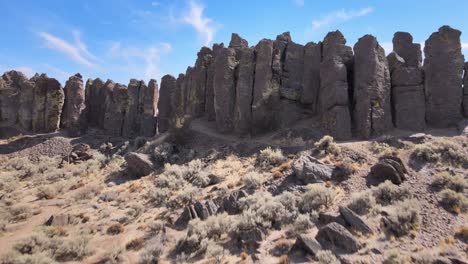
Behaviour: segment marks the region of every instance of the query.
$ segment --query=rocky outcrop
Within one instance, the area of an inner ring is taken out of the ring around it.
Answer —
[[[161,81],[160,98],[158,102],[158,133],[164,133],[169,129],[170,125],[170,121],[173,109],[172,108],[172,104],[173,98],[175,101],[174,95],[176,88],[176,80],[173,76],[169,75],[163,76]]]
[[[318,43],[310,42],[305,45],[304,50],[304,62],[302,78],[302,90],[301,103],[309,106],[310,109],[315,113],[317,110],[319,90],[320,90],[320,65],[322,56],[321,51],[322,44]]]
[[[88,122],[88,126],[103,129],[103,125],[105,109],[104,101],[105,103],[104,90],[104,82],[98,78],[94,80],[89,78],[86,83],[85,94],[85,101],[86,107],[85,111],[86,115],[86,118]]]
[[[139,130],[139,134],[142,136],[150,137],[155,135],[157,131],[157,106],[159,102],[158,91],[158,85],[156,80],[151,79],[147,87],[143,86],[144,90],[140,91],[141,98],[139,100],[140,109],[139,107],[139,120],[140,125]]]
[[[464,68],[464,77],[463,81],[464,85],[463,94],[463,110],[464,116],[468,118],[468,62],[466,62]]]
[[[84,132],[86,128],[86,118],[84,110],[85,108],[85,90],[84,90],[82,77],[79,73],[69,78],[64,88],[64,95],[65,99],[61,118],[61,127],[67,130],[68,135],[72,137],[80,136]]]
[[[330,223],[320,229],[316,236],[317,241],[320,243],[323,248],[333,250],[338,250],[348,254],[356,253],[362,246],[362,245],[346,228],[341,225],[337,223]]]
[[[134,176],[139,177],[149,175],[153,170],[153,164],[149,156],[145,154],[139,153],[131,152],[125,155],[125,161],[127,162],[127,166],[130,171],[130,172],[134,174]]]
[[[292,247],[291,251],[299,250],[303,250],[305,252],[315,257],[316,256],[318,252],[322,250],[322,248],[320,244],[313,236],[306,234],[299,234],[294,245]]]
[[[462,79],[464,58],[461,52],[461,45],[460,38],[461,32],[448,26],[443,26],[437,32],[433,33],[425,43],[424,54],[425,54],[424,65],[425,81],[424,79],[426,104],[426,120],[428,125],[436,127],[443,127],[454,126],[461,120],[462,88]]]
[[[385,156],[381,157],[377,163],[371,167],[370,175],[378,180],[378,182],[383,182],[389,180],[395,184],[401,184],[406,178],[405,174],[407,173],[407,170],[401,159],[395,156]]]
[[[352,91],[348,79],[352,66],[353,56],[351,48],[345,45],[346,41],[341,32],[335,31],[327,34],[322,45],[322,60],[320,68],[320,73],[319,112],[321,116],[322,124],[325,131],[334,137],[340,139],[347,139],[351,138],[351,120],[349,95]]]
[[[357,137],[366,139],[373,135],[380,135],[389,130],[392,126],[391,104],[390,99],[391,95],[390,72],[384,49],[380,46],[375,37],[367,35],[359,39],[354,48],[355,55],[354,60],[354,72],[353,115],[354,129]]]
[[[236,50],[232,48],[222,48],[215,60],[214,83],[214,105],[217,129],[221,132],[231,132],[234,127],[234,113],[236,93],[236,89],[235,74],[238,63],[236,56]]]
[[[391,76],[393,108],[393,120],[395,127],[408,130],[417,131],[423,131],[425,128],[425,103],[423,73],[421,63],[421,49],[420,44],[415,44],[411,35],[405,32],[396,32],[393,39],[394,50],[387,58],[389,65]]]
[[[203,115],[205,111],[205,90],[207,85],[208,79],[208,70],[212,62],[213,64],[212,55],[212,50],[204,46],[198,53],[196,62],[192,72],[191,81],[188,87],[187,97],[188,106],[187,113],[194,117],[199,117]]]
[[[32,132],[51,132],[57,130],[59,126],[60,117],[64,101],[64,93],[61,84],[55,79],[49,78],[46,74],[36,75],[30,79],[35,83],[34,94],[34,101],[32,107]]]
[[[335,167],[331,165],[326,164],[320,161],[309,154],[303,154],[293,163],[292,167],[296,178],[305,184],[323,182],[331,180]]]

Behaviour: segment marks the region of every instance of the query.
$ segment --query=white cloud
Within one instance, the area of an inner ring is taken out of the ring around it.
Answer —
[[[386,56],[387,55],[390,54],[393,50],[393,43],[391,42],[384,42],[380,43],[380,44],[385,51]]]
[[[160,3],[156,1],[152,1],[154,2],[151,2],[151,5],[154,7],[160,6]]]
[[[348,11],[343,9],[341,10],[335,11],[323,16],[320,18],[312,21],[312,31],[315,31],[323,28],[340,22],[344,22],[357,17],[361,17],[373,12],[373,8],[371,7],[367,7],[357,10],[350,10]]]
[[[192,0],[188,3],[190,5],[188,13],[183,17],[183,21],[187,24],[191,25],[196,31],[199,37],[203,42],[204,46],[209,46],[213,40],[215,32],[215,27],[211,24],[213,24],[213,20],[211,18],[205,17],[203,13],[204,9],[204,6]]]
[[[462,43],[462,49],[464,50],[468,50],[468,43]]]
[[[299,7],[303,7],[305,3],[305,1],[303,0],[293,0],[294,4],[298,6]]]
[[[43,40],[48,48],[56,51],[61,53],[65,55],[74,61],[78,63],[89,67],[93,67],[95,66],[93,62],[90,61],[97,58],[89,52],[85,44],[81,41],[80,37],[80,33],[77,31],[73,31],[75,43],[70,43],[58,37],[53,35],[46,32],[40,32],[39,35]]]
[[[140,76],[144,73],[144,77],[148,79],[153,78],[159,78],[161,73],[160,72],[160,64],[161,55],[169,54],[172,50],[172,45],[169,43],[158,43],[158,44],[146,47],[139,47],[133,46],[123,47],[120,42],[112,42],[108,52],[108,56],[112,59],[121,59],[125,61],[126,65],[125,67],[127,68],[129,72],[136,75],[135,77]]]

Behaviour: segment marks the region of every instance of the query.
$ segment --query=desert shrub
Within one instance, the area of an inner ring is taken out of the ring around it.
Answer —
[[[111,225],[107,228],[107,229],[106,233],[110,235],[117,235],[123,232],[124,231],[124,227],[119,223],[115,223]]]
[[[411,263],[409,257],[402,255],[401,252],[397,251],[390,251],[388,255],[383,262],[383,264],[404,264]]]
[[[375,154],[380,154],[387,155],[392,153],[392,149],[391,148],[388,144],[383,142],[379,142],[373,141],[370,145],[370,150]]]
[[[411,263],[418,264],[438,263],[439,263],[436,258],[430,251],[426,250],[419,252],[411,256]]]
[[[7,175],[2,175],[1,171],[0,174],[2,180],[0,182],[0,191],[2,191],[6,193],[11,193],[17,189],[19,185],[19,184],[16,178],[12,175],[6,174]]]
[[[362,191],[364,192],[354,193],[351,196],[351,200],[348,204],[348,207],[355,212],[360,215],[364,215],[367,214],[373,210],[377,205],[376,200],[370,191]]]
[[[337,164],[337,169],[339,173],[338,175],[341,179],[345,179],[352,175],[356,172],[356,168],[354,165],[352,160],[348,158],[345,158],[341,163]]]
[[[14,205],[8,208],[9,217],[9,221],[12,222],[16,222],[23,221],[29,218],[33,215],[33,209],[30,205],[26,204],[17,204],[19,205]]]
[[[290,192],[285,191],[280,194],[281,195],[275,196],[275,199],[281,203],[286,209],[287,207],[289,211],[293,213],[298,214],[298,207],[300,200],[300,196],[294,194]]]
[[[327,188],[324,184],[310,184],[307,191],[303,195],[300,204],[300,208],[302,212],[310,213],[314,211],[319,210],[324,207],[327,208],[333,205],[335,198],[337,194],[335,190],[331,188]]]
[[[208,239],[219,240],[223,234],[229,233],[232,228],[232,223],[228,217],[224,214],[220,214],[218,215],[214,215],[210,216],[205,220],[203,221],[197,218],[189,222],[187,232],[187,236],[196,238],[200,241],[206,238]]]
[[[185,205],[190,203],[194,201],[196,196],[198,196],[200,193],[201,192],[199,188],[195,187],[191,187],[182,191],[175,199],[175,203],[176,203],[179,205]]]
[[[237,156],[233,155],[229,155],[224,159],[218,159],[213,165],[209,166],[208,171],[219,179],[222,180],[229,176],[232,176],[236,178],[240,178],[240,176],[253,169],[250,167],[244,168],[244,164]]]
[[[340,262],[335,256],[332,251],[326,250],[321,250],[317,252],[317,258],[319,263],[322,264],[340,264]]]
[[[397,201],[401,201],[405,199],[410,198],[411,196],[409,189],[405,187],[401,187],[394,184],[388,180],[382,183],[375,187],[371,187],[371,191],[377,203],[383,205],[388,205],[393,203]]]
[[[57,190],[52,186],[46,185],[47,186],[42,186],[38,187],[36,194],[36,197],[41,200],[44,199],[48,200],[49,199],[54,199],[58,194]]]
[[[138,149],[142,147],[147,143],[147,139],[144,137],[136,137],[133,143],[133,145],[134,149]]]
[[[242,180],[245,186],[252,189],[256,189],[262,186],[262,185],[265,181],[265,176],[259,172],[253,171],[243,176]]]
[[[441,190],[447,188],[453,190],[453,191],[463,193],[464,190],[467,184],[467,183],[463,176],[459,175],[457,175],[453,176],[446,172],[444,172],[434,176],[434,178],[431,184],[433,187]]]
[[[89,245],[89,238],[85,236],[77,236],[79,237],[68,238],[70,239],[59,238],[55,238],[51,239],[51,247],[53,251],[53,258],[58,261],[62,262],[82,260],[85,256],[91,255],[92,251]]]
[[[297,232],[303,232],[313,227],[314,225],[310,219],[310,215],[306,214],[299,214],[293,223],[294,229]]]
[[[331,155],[339,155],[341,151],[340,147],[336,144],[333,138],[333,137],[327,135],[314,144],[315,147],[317,152],[322,156]]]
[[[87,200],[91,199],[95,197],[100,194],[101,190],[101,189],[99,186],[95,185],[89,185],[79,190],[75,193],[74,198],[76,201]]]
[[[261,150],[258,156],[257,160],[260,164],[264,166],[273,165],[278,165],[286,161],[287,159],[283,154],[281,150],[279,149],[273,149],[270,147],[264,148],[266,149]]]
[[[122,255],[123,249],[119,246],[115,246],[117,245],[113,246],[109,249],[109,250],[105,252],[98,262],[95,263],[98,264],[117,264],[122,262],[120,258],[121,253]]]
[[[160,220],[155,220],[157,221],[151,221],[147,223],[146,228],[147,231],[150,236],[154,236],[158,234],[163,230],[164,230],[165,226],[164,222]]]
[[[38,233],[26,238],[19,240],[13,247],[13,249],[17,252],[21,254],[28,254],[30,255],[42,252],[45,249],[49,248],[50,242],[48,238],[43,234],[42,233]]]
[[[159,263],[159,259],[161,256],[164,250],[164,244],[159,241],[150,241],[154,243],[149,243],[140,254],[138,263],[141,264],[148,264]]]
[[[138,237],[133,239],[126,244],[125,249],[128,250],[138,251],[139,250],[143,247],[145,243],[145,239],[142,237]]]
[[[440,194],[440,203],[444,208],[450,212],[457,214],[466,212],[468,208],[468,198],[462,193],[458,193],[452,190],[448,189],[441,191]]]
[[[224,258],[227,251],[221,246],[217,244],[216,243],[216,242],[210,240],[207,242],[205,256],[212,259],[215,264],[221,264]]]
[[[146,193],[145,198],[151,203],[158,206],[164,206],[171,196],[171,190],[168,188],[159,188],[155,187],[157,188],[152,188]]]
[[[172,190],[176,190],[182,188],[185,184],[185,182],[193,182],[195,178],[196,178],[200,171],[203,171],[204,166],[202,161],[198,159],[190,161],[187,165],[178,165],[164,164],[164,172],[157,177],[155,183],[157,187],[163,187],[168,188]]]
[[[281,201],[285,202],[284,196],[277,196],[273,197],[270,192],[257,192],[252,195],[242,198],[240,201],[241,208],[244,210],[243,215],[247,220],[255,223],[255,225],[259,225],[265,228],[269,228],[273,226],[280,226],[286,224],[292,223],[297,214],[297,207],[286,207]]]
[[[419,203],[415,200],[406,199],[408,200],[401,201],[397,203],[389,210],[388,215],[384,220],[384,224],[388,232],[398,237],[406,235],[411,232],[409,231],[418,230],[421,222],[420,211]]]
[[[58,263],[51,259],[46,253],[42,253],[32,254],[33,255],[27,254],[25,255],[14,252],[11,252],[1,257],[3,258],[0,259],[0,263],[5,264],[53,264]]]
[[[201,171],[196,174],[195,174],[191,183],[196,186],[199,187],[205,187],[209,185],[210,184],[210,180],[209,173],[205,171]]]
[[[452,142],[447,139],[440,139],[438,140],[424,143],[416,146],[413,155],[418,158],[428,162],[436,162],[443,161],[450,162],[454,164],[462,164],[468,162],[468,156],[465,150],[455,143]]]

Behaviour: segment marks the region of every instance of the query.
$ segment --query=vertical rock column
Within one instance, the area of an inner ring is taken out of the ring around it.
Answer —
[[[158,85],[156,80],[152,79],[149,82],[148,86],[142,86],[143,89],[140,90],[139,107],[139,120],[140,127],[139,131],[141,136],[150,137],[155,135],[157,131],[157,118],[158,92]]]
[[[320,66],[322,54],[321,53],[321,43],[317,44],[312,42],[305,44],[304,51],[304,63],[302,83],[302,89],[301,104],[309,105],[309,109],[311,109],[314,114],[317,110],[318,100],[318,96],[320,88]]]
[[[323,56],[320,68],[320,87],[318,104],[322,122],[325,131],[338,139],[347,139],[351,138],[351,118],[349,106],[349,93],[350,85],[348,81],[349,72],[352,67],[353,55],[351,47],[345,45],[346,41],[341,32],[336,31],[328,33],[323,42],[322,47],[322,54]]]
[[[161,83],[160,96],[158,103],[158,132],[161,133],[167,132],[170,126],[170,122],[171,116],[173,116],[175,111],[172,107],[173,99],[173,95],[175,91],[176,87],[176,79],[170,75],[166,75],[162,77]]]
[[[232,48],[223,48],[220,52],[215,61],[214,84],[214,106],[216,117],[216,121],[217,127],[220,132],[229,132],[233,130],[234,124],[234,114],[236,91],[236,86],[235,73],[238,62],[236,58],[236,51]]]
[[[273,52],[273,40],[263,39],[256,45],[255,49],[256,55],[255,74],[252,107],[252,133],[257,134],[273,130],[277,127],[276,116],[280,97],[279,90],[279,83],[273,79],[272,63],[275,56]]]
[[[397,128],[415,131],[423,131],[425,128],[425,101],[423,81],[423,75],[421,65],[421,49],[420,44],[413,43],[413,37],[408,33],[402,32],[398,32],[394,34],[393,43],[393,52],[387,56],[391,75],[392,90],[393,118],[394,124]]]
[[[143,81],[139,81],[135,79],[131,79],[128,85],[127,92],[127,103],[125,104],[126,108],[124,114],[124,123],[122,129],[122,135],[126,137],[133,137],[139,134],[140,123],[139,122],[139,105],[140,101],[139,98],[140,94],[140,90],[146,89],[146,85]]]
[[[235,49],[238,62],[238,66],[236,74],[236,88],[234,118],[234,131],[241,135],[250,133],[251,129],[252,115],[251,109],[254,80],[255,66],[255,55],[254,50],[248,47],[248,42],[233,32],[229,47]]]
[[[355,56],[354,59],[354,102],[353,119],[355,128],[356,136],[360,138],[367,139],[373,135],[381,135],[392,127],[391,102],[391,88],[389,68],[384,49],[379,45],[375,37],[370,35],[366,35],[357,42],[354,47]]]
[[[85,103],[86,107],[85,110],[86,114],[86,118],[88,122],[88,126],[91,127],[102,129],[103,125],[105,106],[104,83],[101,79],[98,78],[94,80],[89,78],[86,83],[85,94]]]
[[[108,80],[103,87],[105,96],[105,102],[104,123],[103,121],[104,130],[108,135],[113,136],[122,136],[123,134],[124,123],[128,100],[128,94],[126,86],[118,83],[116,84],[109,80]]]
[[[425,43],[424,54],[425,52],[424,66],[423,66],[425,78],[424,82],[425,86],[426,104],[426,120],[428,125],[436,127],[447,127],[455,125],[462,118],[461,114],[462,94],[462,76],[463,72],[464,58],[461,52],[461,45],[460,38],[461,32],[448,26],[442,26],[438,32],[433,33]]]
[[[84,90],[82,77],[79,73],[69,78],[69,79],[66,83],[64,90],[65,99],[61,119],[61,127],[67,130],[69,136],[74,137],[79,136],[85,130],[86,126],[86,117],[84,112],[85,106],[85,90]]]
[[[463,94],[464,94],[463,99],[463,112],[465,117],[468,118],[468,62],[466,62],[464,66],[464,77],[463,81],[464,85]]]
[[[60,120],[61,113],[64,102],[64,92],[60,83],[55,79],[47,77],[47,75],[44,74],[40,75],[36,75],[30,80],[35,82],[34,97],[32,113],[32,132],[52,132],[58,129]]]
[[[189,107],[188,112],[193,118],[199,117],[203,115],[205,111],[205,98],[206,88],[208,80],[208,69],[212,61],[212,50],[204,46],[197,55],[197,59],[193,71],[193,80],[191,84],[190,91],[188,98]]]
[[[205,90],[205,114],[208,121],[214,121],[215,119],[214,100],[214,81],[215,63],[214,63],[219,53],[224,47],[225,46],[221,43],[222,44],[215,44],[213,45],[211,62],[210,63],[207,69],[207,82]]]

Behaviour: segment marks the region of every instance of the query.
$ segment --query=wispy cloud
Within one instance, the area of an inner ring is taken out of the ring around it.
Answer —
[[[357,10],[346,10],[344,9],[335,11],[330,13],[323,16],[318,19],[312,21],[312,31],[316,31],[331,25],[350,20],[357,17],[361,17],[367,15],[372,12],[373,12],[373,8],[371,7],[367,7]]]
[[[203,14],[204,6],[192,0],[189,3],[189,9],[187,14],[183,17],[183,21],[187,24],[193,27],[196,31],[200,39],[206,47],[210,44],[213,40],[215,32],[215,28],[213,24],[213,20],[207,17]]]
[[[151,6],[155,7],[160,6],[160,2],[154,1],[152,3],[151,1]]]
[[[120,59],[124,61],[126,65],[124,66],[133,74],[140,76],[143,72],[145,78],[156,78],[160,77],[160,63],[161,55],[166,55],[172,51],[172,45],[169,43],[158,43],[158,44],[146,47],[126,46],[125,47],[119,42],[114,42],[110,44],[108,53],[108,57],[112,59]]]
[[[91,61],[97,59],[93,54],[89,52],[85,44],[81,40],[79,31],[73,31],[72,33],[74,37],[74,43],[67,42],[67,41],[58,37],[47,32],[39,32],[38,34],[45,44],[49,49],[54,50],[61,53],[65,55],[74,61],[80,64],[90,67],[94,67],[96,65]]]
[[[305,0],[293,0],[293,2],[296,6],[301,7],[303,7],[305,3]]]

